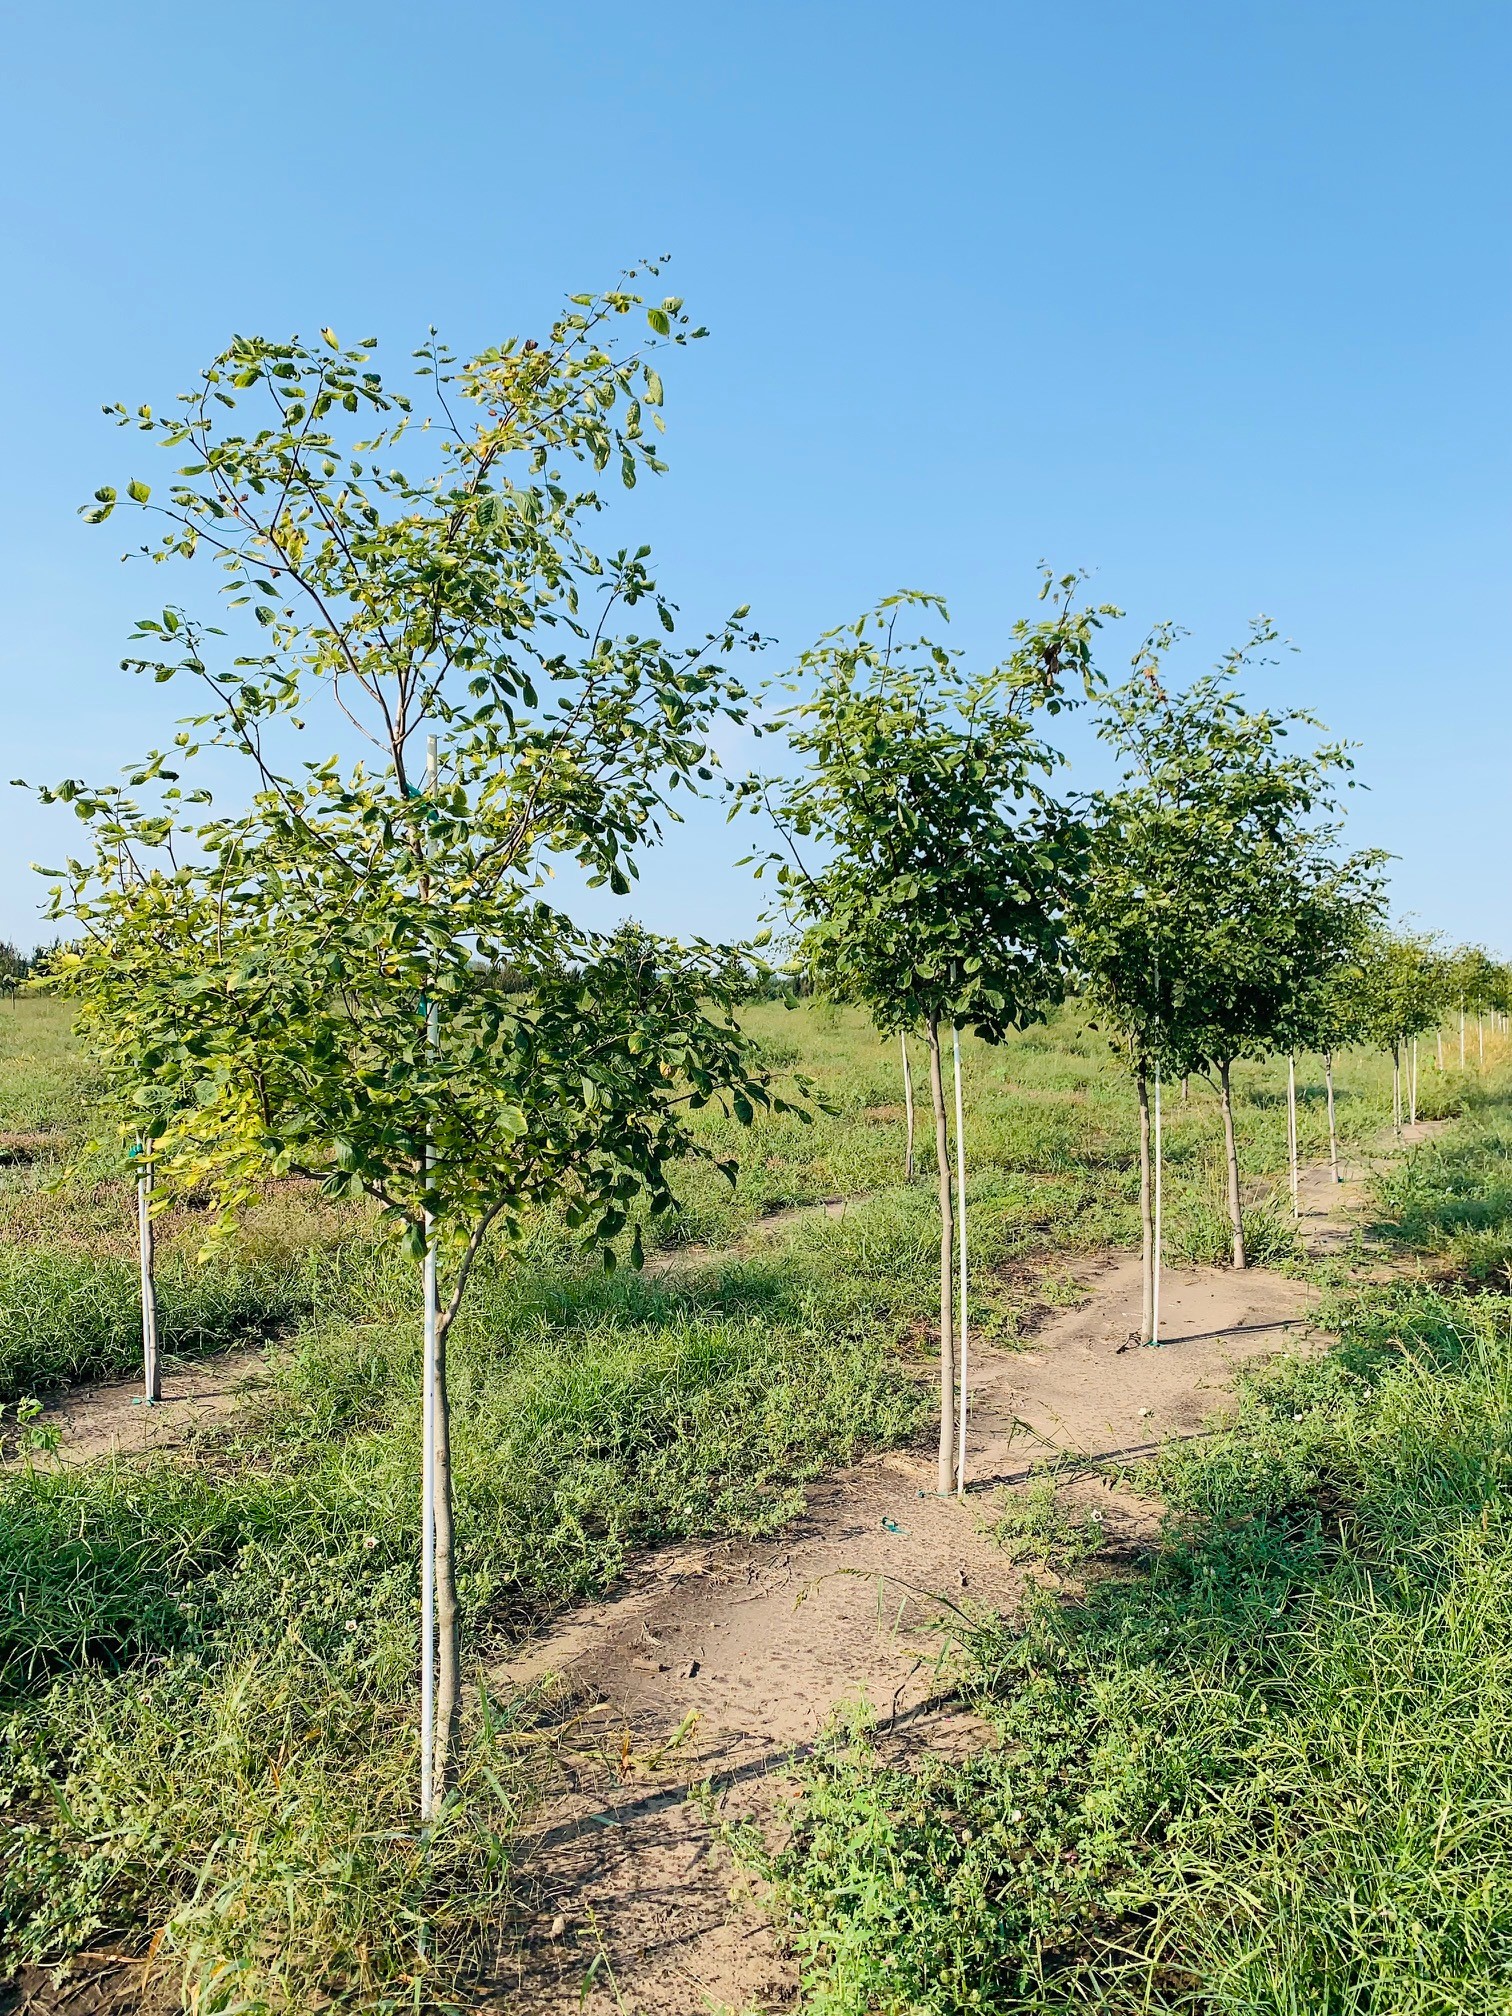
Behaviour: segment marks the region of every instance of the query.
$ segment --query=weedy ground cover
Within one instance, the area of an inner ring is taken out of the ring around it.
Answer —
[[[179,1333],[204,1349],[250,1330],[280,1333],[267,1388],[245,1417],[178,1456],[0,1477],[0,1953],[7,1964],[160,1933],[158,1967],[204,2010],[306,2011],[329,1996],[356,2008],[442,2006],[508,1894],[510,1841],[529,1791],[508,1736],[519,1703],[480,1701],[469,1714],[464,1779],[436,1834],[417,1841],[413,1815],[419,1348],[414,1273],[360,1216],[289,1188],[203,1271],[193,1261],[202,1226],[169,1224],[165,1263],[216,1317]],[[894,1058],[854,1016],[772,1005],[751,1012],[761,1041],[812,1076],[830,1111],[744,1130],[705,1114],[705,1139],[743,1158],[734,1192],[700,1164],[685,1170],[669,1245],[706,1244],[660,1276],[588,1266],[553,1223],[485,1268],[452,1345],[461,1567],[474,1666],[490,1640],[613,1578],[632,1546],[680,1536],[777,1530],[818,1470],[920,1430],[928,1371],[917,1348],[932,1287],[936,1224],[927,1184],[904,1187]],[[994,1051],[966,1045],[973,1226],[983,1320],[1011,1335],[1041,1272],[1077,1252],[1133,1236],[1137,1181],[1132,1102],[1101,1041],[1069,1015]],[[60,1344],[45,1319],[131,1261],[130,1187],[86,1167],[60,1190],[46,1188],[91,1123],[55,1008],[0,1009],[13,1044],[0,1084],[0,1125],[50,1135],[49,1155],[13,1166],[0,1233],[0,1337],[13,1390],[32,1391],[89,1363],[129,1372],[136,1359],[124,1300],[100,1294],[114,1328],[76,1318]],[[1285,1160],[1279,1073],[1257,1068],[1246,1084],[1247,1145],[1259,1188]],[[1212,1104],[1197,1089],[1170,1129],[1175,1193],[1199,1195],[1218,1126]],[[1365,1058],[1342,1073],[1341,1116],[1356,1135],[1374,1132],[1386,1110],[1386,1074]],[[843,1219],[803,1219],[774,1242],[748,1237],[771,1210],[840,1194],[854,1199]]]
[[[986,1620],[967,1640],[970,1697],[997,1737],[968,1763],[885,1769],[861,1730],[840,1733],[810,1776],[791,1842],[774,1854],[748,1839],[803,1965],[811,2009],[828,2016],[881,2012],[1182,2009],[1410,2016],[1504,2009],[1512,1980],[1512,1552],[1512,1298],[1443,1279],[1349,1290],[1331,1314],[1342,1340],[1326,1358],[1285,1364],[1251,1380],[1233,1432],[1167,1450],[1155,1472],[1170,1512],[1161,1544],[1138,1570],[1091,1577],[1079,1601],[1039,1599],[1022,1625]],[[1445,1261],[1472,1259],[1506,1222],[1506,1146],[1512,1091],[1503,1077],[1445,1144],[1427,1143],[1384,1186],[1408,1236],[1437,1237]],[[1033,1536],[1077,1565],[1081,1536],[1040,1506]],[[1024,1516],[1006,1523],[1008,1544],[1024,1545]]]

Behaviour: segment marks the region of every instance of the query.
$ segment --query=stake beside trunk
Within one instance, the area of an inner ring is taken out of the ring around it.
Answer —
[[[908,1050],[906,1031],[900,1031],[900,1038],[906,1122],[905,1182],[912,1184],[915,1174],[915,1112],[911,1066]]]
[[[927,1026],[930,1084],[934,1121],[941,1221],[940,1238],[940,1338],[941,1414],[937,1482],[940,1496],[951,1495],[955,1452],[955,1362],[952,1263],[954,1258],[954,1232],[951,1169],[940,1048],[938,1016],[931,1016]]]
[[[964,1496],[967,1466],[968,1382],[968,1278],[966,1172],[961,1064],[958,1028],[953,1026],[953,1060],[957,1161],[957,1205],[959,1218],[959,1377],[957,1496]]]
[[[439,1303],[436,1229],[429,1212],[424,1217],[422,1433],[421,1813],[424,1823],[435,1820],[445,1799],[460,1710],[460,1616],[455,1577],[454,1523],[446,1359],[447,1321],[442,1318]],[[439,1004],[433,999],[426,1003],[427,1042],[433,1053],[440,1048]],[[437,738],[428,739],[426,789],[433,796],[438,780]],[[424,1145],[424,1165],[428,1174],[435,1157],[429,1134]],[[429,900],[429,874],[422,874],[421,894]]]
[[[144,1386],[144,1398],[150,1405],[162,1399],[157,1306],[155,1288],[155,1236],[151,1213],[153,1176],[151,1160],[145,1158],[145,1146],[139,1142],[138,1153],[142,1158],[137,1175],[137,1201],[140,1269],[140,1291]]]
[[[1295,1062],[1295,1053],[1288,1054],[1288,1142],[1290,1187],[1294,1220],[1300,1219],[1298,1135]]]
[[[1142,1284],[1141,1341],[1151,1342],[1154,1332],[1154,1254],[1151,1114],[1146,1070],[1142,1061],[1136,1072],[1136,1088],[1139,1111],[1140,1180],[1140,1207]]]
[[[1402,1133],[1402,1116],[1403,1112],[1402,1097],[1400,1044],[1394,1043],[1392,1047],[1393,1076],[1392,1087],[1393,1109],[1393,1129],[1395,1137],[1400,1138]]]
[[[1342,1180],[1340,1174],[1335,1112],[1332,1057],[1331,1051],[1324,1053],[1331,1168],[1333,1181],[1337,1184]]]
[[[1244,1238],[1237,1148],[1231,1089],[1231,1062],[1226,1060],[1219,1065],[1220,1092],[1227,1171],[1227,1198],[1232,1234],[1232,1263],[1236,1270],[1244,1270],[1247,1264]]]
[[[1160,1065],[1157,1061],[1154,1078],[1153,1201],[1152,1245],[1153,1249],[1150,1343],[1155,1346],[1160,1340],[1160,1313],[1162,1258],[1162,1198],[1163,1176],[1162,1115],[1162,1081]]]

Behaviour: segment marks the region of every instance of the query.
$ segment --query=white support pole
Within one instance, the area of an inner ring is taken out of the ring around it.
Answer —
[[[137,1150],[139,1161],[136,1187],[139,1246],[141,1322],[143,1351],[144,1400],[149,1405],[160,1402],[162,1395],[154,1264],[155,1242],[151,1210],[153,1182],[152,1165],[145,1143],[139,1140]]]
[[[1330,1161],[1333,1180],[1337,1185],[1342,1179],[1340,1174],[1334,1091],[1332,1051],[1324,1052],[1325,1073],[1330,1149]]]
[[[1161,1181],[1163,1157],[1161,1153],[1161,1067],[1158,1059],[1155,1063],[1155,1207],[1153,1211],[1155,1239],[1153,1257],[1153,1272],[1149,1286],[1149,1340],[1153,1346],[1161,1341]]]
[[[422,1407],[421,1715],[421,1776],[420,1803],[422,1824],[434,1819],[434,1770],[436,1646],[436,1494],[435,1437],[438,1316],[436,1246],[432,1216],[426,1212],[424,1222],[423,1298],[424,1320]],[[429,1045],[435,1049],[439,1034],[439,1007],[434,999],[426,1000],[426,1022]],[[429,797],[437,783],[437,739],[428,738],[426,788]],[[427,1178],[433,1164],[433,1150],[428,1132],[423,1157]]]
[[[1288,1141],[1290,1186],[1294,1220],[1300,1219],[1298,1137],[1296,1093],[1295,1053],[1288,1054]]]
[[[1418,1076],[1419,1062],[1418,1039],[1415,1035],[1412,1040],[1410,1075],[1410,1105],[1409,1116],[1410,1124],[1415,1126],[1418,1089]]]
[[[959,1030],[953,1025],[953,1065],[957,1160],[959,1263],[959,1380],[957,1496],[964,1496],[967,1474],[968,1353],[968,1325],[967,1302],[968,1274],[966,1198],[966,1165],[964,1139],[963,1102]]]

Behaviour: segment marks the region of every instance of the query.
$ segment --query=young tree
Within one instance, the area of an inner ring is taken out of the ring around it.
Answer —
[[[989,1042],[1040,1016],[1064,994],[1067,904],[1084,852],[1084,828],[1047,788],[1059,758],[1036,734],[1035,720],[1091,690],[1093,633],[1110,609],[1077,606],[1078,577],[1047,578],[1041,594],[1055,603],[1046,620],[1015,623],[1008,658],[980,674],[968,674],[958,654],[927,638],[904,645],[894,635],[900,610],[920,608],[946,614],[937,597],[894,595],[851,626],[829,633],[800,660],[790,688],[798,695],[770,723],[806,767],[797,777],[748,779],[739,796],[774,820],[782,845],[770,854],[788,916],[801,932],[801,955],[816,992],[865,1005],[883,1033],[923,1029],[927,1043],[940,1207],[941,1494],[965,1480],[955,1447],[954,1199],[940,1032],[970,1026]]]
[[[1345,981],[1342,1010],[1365,1041],[1391,1055],[1393,1067],[1393,1130],[1400,1137],[1403,1123],[1403,1063],[1405,1047],[1441,1014],[1450,974],[1429,936],[1379,927],[1369,934]]]
[[[1157,631],[1139,672],[1112,696],[1099,728],[1123,760],[1128,801],[1105,835],[1104,847],[1122,880],[1130,920],[1122,925],[1095,878],[1085,957],[1110,1003],[1116,992],[1137,1044],[1161,1043],[1172,1067],[1215,1072],[1223,1117],[1228,1204],[1236,1269],[1246,1264],[1231,1076],[1235,1060],[1282,1044],[1296,1003],[1337,961],[1335,925],[1339,904],[1366,898],[1374,883],[1379,856],[1336,857],[1334,778],[1351,767],[1342,743],[1289,751],[1285,740],[1294,729],[1319,726],[1303,711],[1247,710],[1237,690],[1238,677],[1277,634],[1262,620],[1242,646],[1180,694],[1167,690],[1162,675],[1164,656],[1175,632]],[[1160,954],[1160,990],[1155,989],[1155,952]]]
[[[1145,731],[1151,708],[1166,705],[1159,671],[1178,632],[1162,625],[1136,655],[1137,677],[1111,696],[1099,729],[1125,764],[1121,787],[1095,796],[1088,868],[1075,911],[1073,937],[1076,960],[1092,1011],[1114,1030],[1113,1048],[1125,1059],[1133,1079],[1139,1113],[1142,1342],[1155,1342],[1159,1255],[1154,1202],[1160,1174],[1152,1152],[1151,1077],[1186,1076],[1204,1062],[1184,1014],[1188,1001],[1187,953],[1193,940],[1184,915],[1190,892],[1184,886],[1183,778]]]
[[[1333,1063],[1334,1051],[1360,1038],[1358,1010],[1350,995],[1359,963],[1380,920],[1381,894],[1377,872],[1383,857],[1377,853],[1354,857],[1355,873],[1311,905],[1296,991],[1280,1018],[1277,1033],[1288,1053],[1288,1131],[1291,1186],[1294,1214],[1298,1214],[1299,1178],[1295,1064],[1296,1052],[1312,1050],[1323,1057],[1332,1178],[1340,1180]]]
[[[646,433],[663,395],[651,351],[695,336],[675,298],[649,308],[646,346],[626,338],[641,299],[624,288],[572,301],[541,342],[510,342],[460,364],[432,337],[420,352],[416,404],[380,375],[371,346],[238,339],[167,416],[113,410],[178,459],[160,503],[140,479],[125,494],[161,527],[153,559],[216,562],[234,636],[172,606],[139,624],[131,669],[194,682],[202,712],[112,790],[57,786],[91,827],[93,852],[63,872],[55,906],[85,934],[63,969],[107,1069],[138,1092],[161,1198],[207,1184],[226,1219],[269,1173],[297,1172],[374,1201],[424,1271],[427,1355],[425,1588],[433,1570],[439,1659],[433,1716],[422,1707],[425,1818],[444,1796],[461,1695],[446,1342],[483,1243],[552,1204],[609,1256],[639,1197],[665,1208],[671,1164],[695,1149],[685,1114],[713,1097],[746,1121],[771,1094],[732,1013],[748,970],[721,947],[617,944],[578,926],[545,896],[556,863],[569,862],[622,893],[681,791],[710,777],[710,727],[744,698],[725,661],[744,640],[742,614],[687,648],[640,549],[600,560],[582,536],[600,496],[563,468],[613,468],[625,484],[663,467]],[[248,795],[223,813],[187,781],[203,749],[239,763]],[[341,725],[369,756],[303,752],[316,733]],[[89,515],[104,520],[118,501],[107,488]]]

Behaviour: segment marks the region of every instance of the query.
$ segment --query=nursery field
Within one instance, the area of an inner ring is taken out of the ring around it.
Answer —
[[[1482,1073],[1421,1071],[1419,1114],[1461,1117],[1382,1179],[1381,1220],[1425,1261],[1421,1280],[1358,1288],[1330,1261],[1341,1349],[1252,1392],[1233,1432],[1160,1459],[1171,1527],[1156,1557],[972,1638],[976,1698],[1001,1739],[976,1760],[901,1781],[849,1739],[813,1768],[791,1848],[744,1847],[766,1873],[818,2010],[952,2011],[1049,2007],[1491,2011],[1512,1985],[1508,1636],[1512,1543],[1501,1511],[1512,1439],[1512,1362],[1505,1293],[1512,1250],[1512,1091],[1497,1041]],[[420,1335],[416,1270],[357,1207],[281,1182],[207,1260],[193,1200],[165,1218],[159,1241],[164,1346],[181,1357],[267,1341],[266,1375],[234,1417],[173,1452],[69,1466],[40,1445],[26,1402],[134,1369],[139,1351],[132,1193],[90,1158],[91,1086],[55,1003],[0,1005],[0,1379],[11,1457],[0,1484],[0,1962],[14,1971],[68,1958],[141,2008],[143,1956],[164,2007],[213,2012],[467,2007],[474,1964],[510,1937],[511,1842],[531,1811],[524,1702],[471,1687],[457,1794],[423,1843],[414,1821]],[[812,1082],[811,1118],[701,1119],[702,1140],[741,1161],[735,1186],[696,1160],[679,1174],[677,1213],[646,1229],[647,1268],[606,1271],[545,1216],[516,1250],[489,1254],[450,1342],[458,1542],[470,1674],[555,1608],[610,1586],[632,1549],[689,1536],[778,1532],[821,1471],[928,1432],[939,1224],[927,1155],[905,1185],[899,1053],[851,1011],[768,1003],[747,1013],[770,1062]],[[1074,1006],[997,1046],[963,1045],[975,1324],[1009,1346],[1046,1304],[1073,1299],[1076,1258],[1138,1241],[1137,1113],[1127,1075]],[[1222,1261],[1229,1247],[1217,1102],[1203,1082],[1166,1090],[1167,1256]],[[1285,1061],[1235,1071],[1253,1259],[1303,1267],[1286,1194]],[[1337,1063],[1339,1128],[1347,1144],[1376,1141],[1391,1117],[1390,1063],[1356,1052]],[[1324,1097],[1310,1058],[1300,1065],[1302,1155],[1327,1154]],[[1086,1554],[1052,1522],[1046,1550]]]

